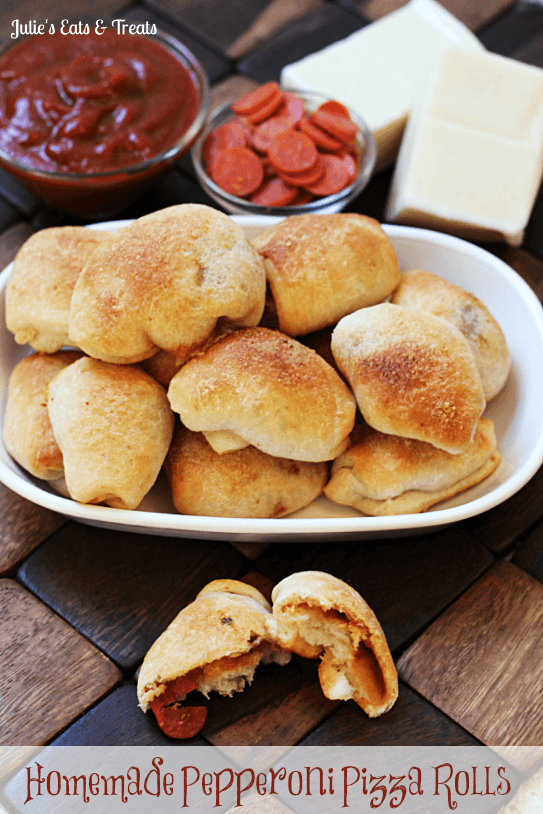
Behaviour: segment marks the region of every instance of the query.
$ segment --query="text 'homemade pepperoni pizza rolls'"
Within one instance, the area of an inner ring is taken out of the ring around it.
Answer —
[[[369,425],[385,433],[425,441],[453,454],[462,452],[471,440],[485,405],[481,381],[469,343],[456,327],[445,320],[427,312],[388,303],[384,303],[360,310],[342,319],[333,331],[331,347],[338,366],[350,383],[363,416]]]
[[[64,471],[63,456],[53,434],[47,406],[47,390],[49,382],[63,369],[81,358],[82,354],[77,351],[61,351],[54,354],[33,354],[21,360],[15,367],[10,375],[3,429],[4,443],[9,454],[26,470],[36,477],[47,480],[52,480],[62,477]]]
[[[269,455],[252,446],[222,455],[214,451],[203,435],[179,426],[175,433],[165,464],[176,509],[183,514],[221,517],[274,518],[289,514],[309,504],[322,493],[328,474],[327,463],[301,462]]]
[[[175,375],[170,384],[168,394],[173,410],[180,414],[183,424],[195,432],[204,432],[212,445],[214,432],[228,433],[241,440],[238,446],[250,444],[271,455],[302,461],[330,461],[348,446],[348,436],[354,425],[356,406],[354,397],[340,377],[317,353],[279,332],[264,328],[251,328],[238,331],[219,341],[203,354],[191,360]]]
[[[356,590],[332,575],[315,571],[294,573],[280,582],[272,591],[273,617],[270,623],[280,644],[295,653],[310,658],[320,658],[319,677],[322,690],[327,699],[353,700],[371,717],[377,717],[390,709],[398,696],[398,682],[396,669],[383,631],[374,613]]]
[[[382,302],[399,285],[400,269],[392,243],[376,220],[360,214],[342,214],[292,216],[269,228],[253,239],[252,244],[264,258],[267,276],[276,305],[280,331],[292,336],[300,336],[335,323],[342,317],[360,308]]]
[[[63,454],[66,485],[72,498],[82,503],[105,503],[113,508],[135,509],[155,482],[171,442],[174,420],[165,391],[155,380],[137,367],[120,366],[85,357],[61,371],[50,383],[48,389],[48,407],[54,436]]]
[[[504,386],[510,367],[510,357],[506,341],[502,330],[485,305],[473,294],[431,273],[421,270],[411,270],[402,274],[401,281],[392,298],[394,304],[421,309],[441,317],[452,323],[467,339],[473,352],[483,387],[484,396],[487,401],[494,397]]]
[[[256,588],[235,580],[224,579],[211,582],[201,591],[193,602],[184,608],[152,646],[146,655],[139,674],[137,691],[140,707],[146,712],[151,706],[159,725],[167,735],[177,738],[186,738],[195,736],[205,721],[207,709],[201,706],[181,706],[187,694],[196,689],[208,699],[210,692],[215,691],[224,696],[243,691],[246,683],[251,684],[258,663],[277,662],[285,665],[290,659],[290,654],[282,649],[266,626],[272,612],[269,603]]]
[[[136,362],[149,358],[162,349],[186,359],[196,351],[222,323],[246,326],[257,325],[264,309],[265,293],[265,274],[262,260],[246,239],[242,228],[226,215],[210,207],[193,204],[182,204],[144,216],[109,237],[92,256],[77,281],[71,304],[69,327],[70,338],[89,355],[107,361],[123,364]]]
[[[71,299],[78,276],[89,257],[103,240],[107,237],[107,233],[76,226],[66,226],[41,230],[30,237],[19,250],[6,289],[6,324],[19,344],[29,343],[34,349],[51,354],[67,345],[74,345],[68,334],[68,322]]]
[[[479,483],[495,471],[501,459],[497,450],[493,422],[487,419],[480,419],[474,437],[463,452],[454,455],[422,441],[384,434],[366,425],[359,429],[356,443],[334,461],[331,480],[325,489],[326,495],[337,504],[350,506],[370,516],[385,516],[423,512],[436,503],[447,499]]]

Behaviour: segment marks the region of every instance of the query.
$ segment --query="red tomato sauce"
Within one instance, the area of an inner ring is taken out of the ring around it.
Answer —
[[[188,71],[171,52],[157,42],[143,36],[118,34],[112,30],[101,34],[78,35],[47,34],[21,41],[0,58],[0,150],[25,166],[40,170],[89,174],[115,171],[147,160],[175,145],[193,122],[199,108],[197,91]]]

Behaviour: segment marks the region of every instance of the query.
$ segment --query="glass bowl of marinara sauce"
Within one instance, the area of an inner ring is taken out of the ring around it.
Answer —
[[[209,103],[209,83],[204,69],[194,55],[178,40],[160,31],[148,36],[117,33],[115,29],[107,29],[103,34],[67,35],[58,33],[27,37],[0,54],[0,166],[24,183],[32,192],[57,209],[82,218],[99,219],[117,214],[155,184],[192,145],[205,125]]]
[[[361,193],[371,178],[376,158],[376,145],[368,125],[358,114],[341,103],[318,93],[283,88],[274,82],[268,82],[235,101],[224,104],[212,111],[201,134],[191,150],[191,157],[198,180],[209,196],[230,214],[289,216],[297,214],[339,212]]]

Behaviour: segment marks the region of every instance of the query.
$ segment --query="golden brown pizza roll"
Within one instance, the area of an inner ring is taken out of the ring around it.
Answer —
[[[47,406],[47,388],[50,381],[64,368],[81,358],[81,351],[61,351],[54,354],[33,354],[21,360],[15,367],[10,375],[3,429],[4,443],[9,454],[26,470],[36,477],[47,480],[53,480],[62,476],[64,471],[63,457],[53,434]]]
[[[172,491],[173,501],[177,510],[183,514],[226,517],[275,518],[289,514],[309,504],[322,493],[328,474],[327,463],[300,462],[268,455],[251,446],[221,455],[214,451],[203,435],[179,426],[176,430],[165,464]]]
[[[340,369],[348,380],[367,423],[384,433],[425,441],[453,454],[462,452],[471,440],[485,405],[481,381],[470,345],[458,329],[444,319],[420,310],[384,303],[357,311],[341,320],[332,334],[332,351]]]
[[[41,230],[30,237],[21,248],[16,256],[6,291],[6,324],[19,344],[29,343],[36,350],[52,353],[67,345],[74,345],[68,334],[68,319],[72,294],[78,277],[89,256],[109,234],[76,226],[65,226]]]
[[[302,461],[330,461],[346,448],[349,434],[353,426],[356,409],[354,397],[337,373],[316,353],[295,340],[273,330],[258,327],[238,331],[219,341],[203,354],[192,359],[175,376],[170,383],[168,394],[173,410],[180,414],[183,424],[195,432],[227,431],[270,455]]]
[[[475,485],[490,475],[499,466],[500,456],[497,450],[493,422],[487,419],[480,419],[474,437],[463,452],[454,455],[421,441],[384,434],[366,425],[359,430],[357,442],[334,461],[331,480],[324,491],[333,502],[352,507],[368,515],[379,516],[418,513]]]
[[[336,214],[292,216],[269,228],[251,242],[265,260],[266,272],[276,306],[280,331],[292,336],[300,336],[335,323],[342,317],[360,308],[382,302],[399,284],[400,270],[392,243],[376,220],[353,212]]]
[[[154,483],[167,453],[172,436],[174,419],[164,388],[138,367],[118,366],[85,357],[61,371],[48,385],[48,408],[54,436],[63,454],[66,485],[72,498],[82,503],[103,503],[116,508],[135,509]]]
[[[143,217],[109,237],[92,256],[77,281],[70,310],[69,331],[72,341],[92,356],[107,361],[124,364],[137,362],[151,357],[161,349],[186,359],[202,345],[214,331],[224,325],[249,326],[258,324],[264,308],[265,292],[265,274],[262,260],[246,239],[242,228],[226,215],[210,207],[194,204],[183,204],[155,212]]]
[[[274,661],[285,665],[290,659],[290,654],[277,645],[267,626],[268,620],[271,616],[269,603],[255,587],[234,580],[225,579],[212,581],[201,591],[193,602],[185,607],[153,645],[145,657],[139,674],[137,692],[140,706],[145,712],[151,707],[163,731],[172,737],[182,738],[193,737],[205,722],[206,708],[199,706],[182,707],[182,703],[188,693],[197,690],[207,698],[212,690],[228,697],[243,690],[246,683],[251,683],[258,664]]]
[[[273,590],[273,619],[271,623],[280,644],[295,653],[310,658],[320,658],[319,677],[323,693],[330,699],[353,700],[371,717],[379,716],[390,709],[398,696],[398,682],[396,669],[383,631],[374,613],[356,590],[332,575],[316,571],[307,571],[293,574],[280,582]]]
[[[392,298],[394,304],[421,309],[443,318],[452,323],[467,339],[472,349],[482,382],[484,395],[487,401],[494,397],[504,386],[510,367],[510,357],[505,337],[499,325],[482,302],[473,294],[431,273],[421,270],[411,270],[402,274],[401,281]]]

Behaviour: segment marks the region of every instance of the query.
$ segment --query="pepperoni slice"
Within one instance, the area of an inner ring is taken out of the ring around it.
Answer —
[[[269,101],[263,106],[252,112],[245,114],[245,117],[249,123],[255,125],[267,119],[279,110],[283,102],[283,94],[279,89],[277,94],[271,97]]]
[[[268,103],[272,97],[276,96],[278,92],[282,93],[277,82],[269,82],[249,92],[231,104],[231,108],[237,115],[244,116],[255,112],[255,111]]]
[[[203,706],[194,707],[190,706],[184,707],[179,706],[186,695],[199,687],[198,683],[185,675],[167,683],[165,691],[160,695],[155,697],[150,704],[159,726],[167,736],[178,739],[185,739],[194,737],[201,729],[206,719],[207,709]]]
[[[323,160],[325,164],[325,172],[321,180],[313,185],[308,185],[303,188],[315,195],[324,197],[338,192],[345,188],[350,183],[348,171],[341,159],[334,155],[324,155]]]
[[[207,714],[207,710],[205,706],[191,707],[180,707],[173,706],[169,707],[161,707],[155,714],[158,725],[165,734],[169,737],[177,739],[186,739],[194,737],[201,729],[205,722]]]
[[[324,111],[350,119],[350,115],[348,110],[346,106],[339,102],[335,100],[328,100],[320,105],[319,110]]]
[[[202,153],[203,158],[208,167],[219,152],[228,147],[243,146],[247,146],[247,126],[236,120],[232,120],[221,125],[211,132],[205,140]]]
[[[318,145],[321,149],[332,152],[340,150],[344,147],[342,142],[334,138],[315,125],[308,119],[302,119],[298,125],[301,130]]]
[[[298,188],[290,186],[284,183],[281,178],[276,177],[265,181],[262,187],[249,199],[254,203],[268,207],[287,206],[298,196]]]
[[[293,130],[276,136],[269,145],[268,158],[277,170],[292,174],[305,172],[314,166],[318,158],[318,153],[314,142],[304,133]]]
[[[338,155],[338,156],[345,166],[349,174],[349,184],[354,182],[357,178],[358,172],[357,164],[355,159],[351,153],[347,151],[344,152]]]
[[[298,194],[296,198],[290,203],[290,206],[299,206],[307,204],[313,200],[313,195],[306,190],[300,189]]]
[[[303,100],[298,97],[293,93],[289,91],[285,91],[283,94],[285,111],[281,113],[289,118],[290,118],[293,124],[297,124],[305,115],[305,106]]]
[[[251,143],[254,148],[260,152],[267,153],[271,142],[275,136],[293,129],[293,123],[291,119],[283,115],[281,116],[275,116],[265,121],[259,125],[251,137]]]
[[[210,167],[210,175],[213,181],[225,191],[238,197],[249,195],[256,191],[262,183],[264,176],[262,161],[253,151],[245,147],[231,147],[220,152]]]
[[[310,119],[311,123],[325,131],[329,135],[337,139],[343,144],[348,144],[355,138],[358,131],[357,127],[351,119],[347,119],[343,116],[328,112],[321,109],[310,113]]]
[[[324,174],[325,170],[325,164],[321,155],[319,154],[316,162],[313,168],[303,173],[289,174],[281,172],[279,174],[285,183],[295,186],[306,186],[309,184],[313,184],[320,180]]]

